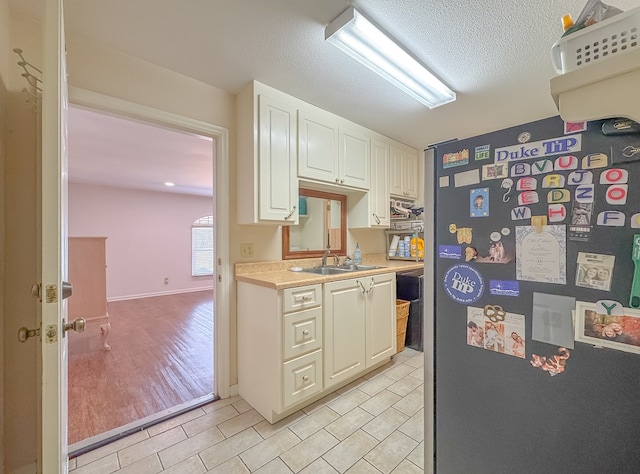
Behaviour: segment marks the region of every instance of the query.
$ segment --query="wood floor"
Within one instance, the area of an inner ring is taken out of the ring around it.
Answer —
[[[89,324],[84,334],[69,333],[69,445],[81,441],[203,396],[213,393],[213,291],[196,292],[108,303],[108,309],[112,328],[109,340],[111,351],[104,351],[101,342],[99,324]]]

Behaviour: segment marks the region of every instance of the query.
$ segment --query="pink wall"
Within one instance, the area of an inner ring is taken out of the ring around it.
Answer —
[[[169,193],[163,193],[75,183],[69,183],[69,236],[106,236],[107,272],[107,298],[111,300],[166,294],[213,287],[213,277],[191,277],[191,224],[200,217],[213,214],[213,198]],[[169,285],[164,284],[164,277],[169,277]]]

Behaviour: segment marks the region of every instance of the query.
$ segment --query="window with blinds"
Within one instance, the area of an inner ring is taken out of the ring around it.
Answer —
[[[213,275],[214,259],[213,218],[213,216],[207,216],[197,219],[192,225],[192,276],[209,276]]]

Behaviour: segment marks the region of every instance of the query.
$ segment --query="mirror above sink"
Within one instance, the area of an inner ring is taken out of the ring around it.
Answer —
[[[346,195],[308,189],[300,188],[299,225],[282,226],[282,259],[295,259],[321,257],[328,248],[332,255],[346,256]]]

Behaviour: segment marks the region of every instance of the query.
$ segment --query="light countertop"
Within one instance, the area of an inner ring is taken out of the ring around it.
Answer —
[[[235,263],[235,280],[275,289],[283,289],[307,285],[318,284],[334,281],[370,276],[392,272],[397,272],[415,270],[423,268],[425,262],[419,261],[397,260],[387,260],[384,254],[380,255],[363,255],[363,264],[384,267],[371,270],[352,272],[336,275],[320,275],[311,273],[290,271],[292,267],[299,267],[306,268],[320,265],[320,258],[261,262]]]

